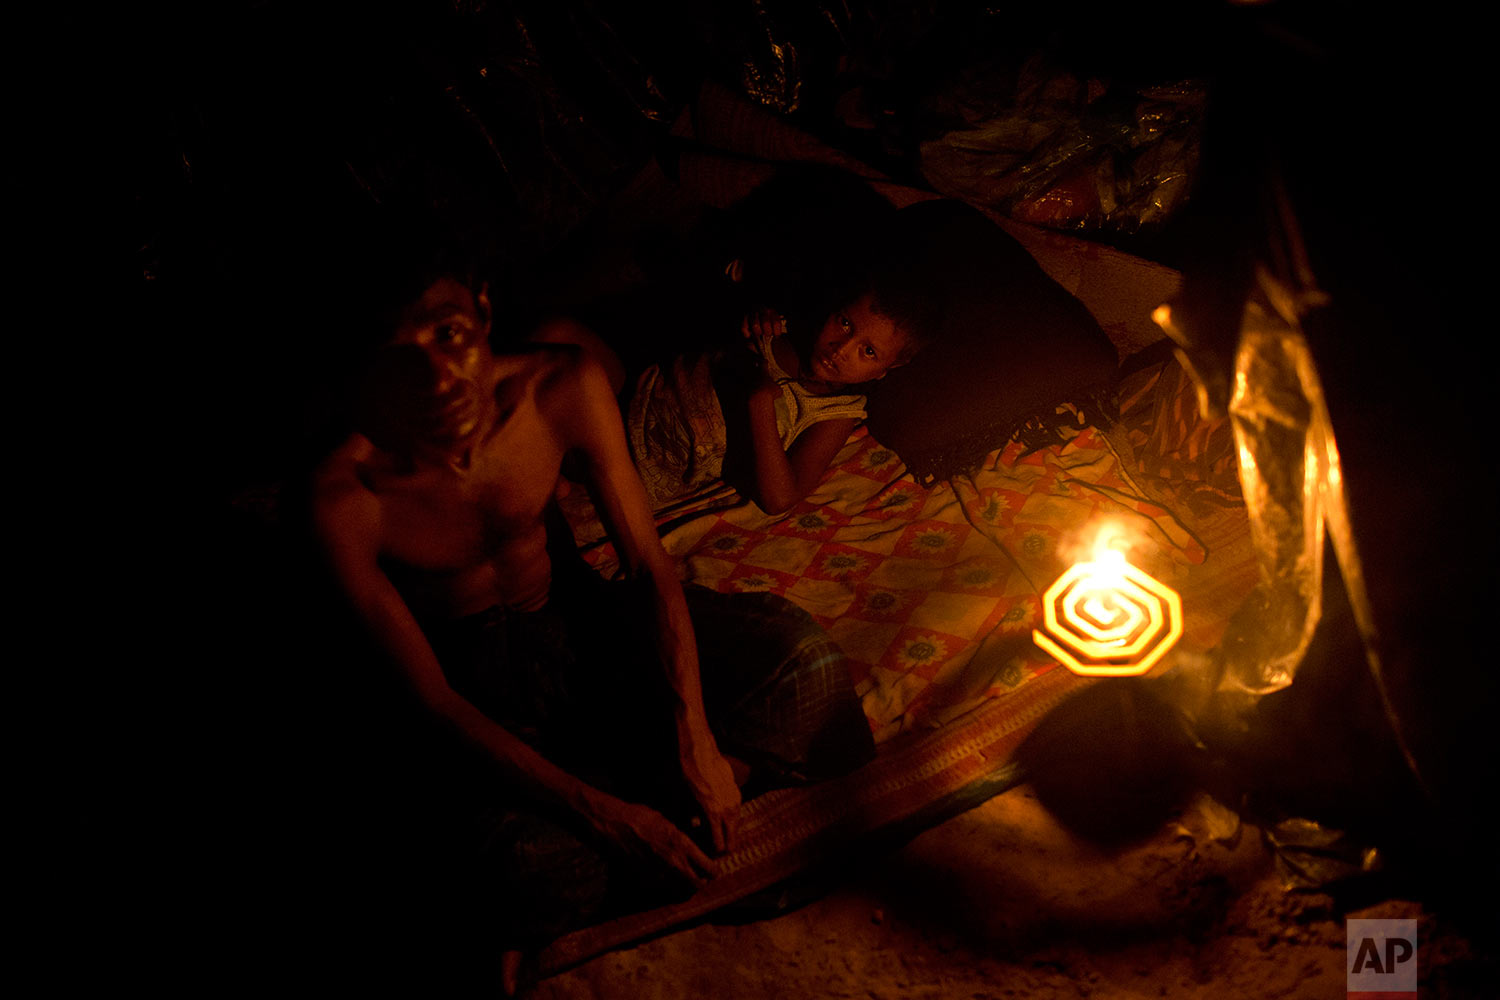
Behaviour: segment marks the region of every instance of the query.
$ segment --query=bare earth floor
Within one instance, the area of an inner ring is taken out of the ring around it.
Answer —
[[[1345,914],[1336,913],[1328,896],[1284,893],[1258,830],[1240,826],[1206,799],[1192,805],[1149,842],[1108,853],[1062,830],[1024,785],[926,832],[835,892],[787,915],[742,925],[703,925],[602,957],[539,983],[536,995],[547,1000],[653,998],[742,998],[851,997],[865,1000],[1042,998],[1342,998],[1345,994]],[[1472,940],[1416,902],[1390,901],[1349,916],[1418,918],[1421,998],[1500,996],[1492,941]]]

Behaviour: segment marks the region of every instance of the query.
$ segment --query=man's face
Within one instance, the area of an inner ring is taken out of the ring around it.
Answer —
[[[811,349],[809,360],[809,377],[834,385],[852,385],[877,379],[899,361],[907,342],[905,335],[890,318],[875,311],[870,294],[866,294],[826,320]]]
[[[486,290],[476,294],[456,279],[442,278],[430,285],[418,300],[403,312],[395,334],[380,354],[373,373],[372,388],[383,417],[414,440],[440,447],[464,445],[480,428],[493,402],[495,359],[489,346],[490,314]]]

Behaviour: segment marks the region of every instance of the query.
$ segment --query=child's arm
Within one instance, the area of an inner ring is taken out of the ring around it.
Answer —
[[[817,423],[798,436],[788,449],[783,449],[777,425],[774,404],[781,391],[776,383],[762,374],[749,391],[750,468],[746,477],[750,498],[767,514],[782,514],[813,491],[858,421],[852,418],[837,418]]]

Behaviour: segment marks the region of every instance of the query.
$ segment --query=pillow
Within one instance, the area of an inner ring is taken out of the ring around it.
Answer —
[[[918,481],[924,484],[971,470],[1020,430],[1052,423],[1061,403],[1078,404],[1092,420],[1101,402],[1111,397],[1117,369],[1117,351],[1084,305],[1049,277],[1021,245],[972,206],[945,199],[909,206],[898,213],[899,232],[934,299],[928,342],[913,360],[868,387],[870,433],[900,456]]]

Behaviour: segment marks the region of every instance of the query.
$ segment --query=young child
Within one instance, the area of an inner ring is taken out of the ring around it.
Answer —
[[[790,320],[766,309],[751,313],[742,324],[743,345],[710,353],[679,357],[643,371],[626,400],[626,424],[632,455],[656,513],[722,479],[771,515],[785,512],[814,489],[836,454],[865,415],[865,398],[857,389],[911,359],[927,336],[929,301],[897,254],[869,269],[863,280],[821,316]]]

